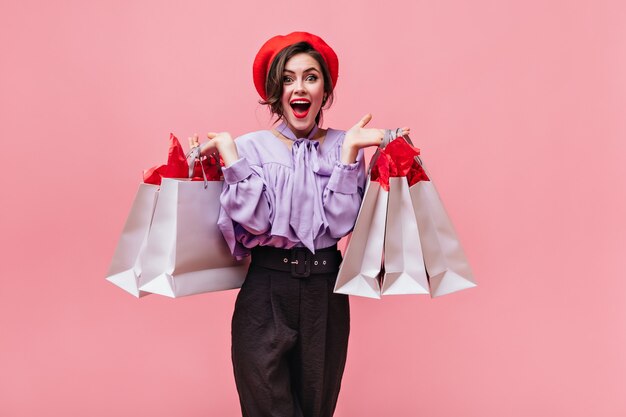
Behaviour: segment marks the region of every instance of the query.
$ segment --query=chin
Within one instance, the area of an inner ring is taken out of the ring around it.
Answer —
[[[289,117],[285,117],[284,120],[292,130],[300,131],[300,132],[304,131],[308,132],[312,129],[315,123],[315,118],[308,119],[308,118],[304,119],[300,119]]]

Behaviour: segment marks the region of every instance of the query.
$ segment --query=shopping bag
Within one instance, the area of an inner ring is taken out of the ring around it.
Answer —
[[[241,286],[247,273],[249,259],[238,261],[234,259],[217,225],[220,206],[220,195],[223,187],[219,159],[215,156],[201,158],[199,148],[195,147],[184,157],[190,178],[162,178],[159,195],[145,249],[142,258],[144,281],[141,290],[174,298],[206,292],[233,289]],[[177,152],[177,160],[181,160],[180,152]]]
[[[117,245],[106,277],[107,280],[128,292],[136,297],[141,297],[148,294],[138,288],[144,284],[143,279],[141,261],[141,255],[145,250],[148,234],[154,211],[155,204],[158,196],[158,185],[141,183],[139,187]]]
[[[152,224],[143,256],[143,273],[147,282],[140,287],[141,290],[174,298],[207,292],[239,288],[245,279],[250,259],[239,261],[234,259],[217,225],[220,206],[220,196],[223,186],[223,181],[192,181],[188,179],[175,179],[163,178]]]
[[[155,268],[144,255],[147,248],[153,218],[160,191],[160,186],[164,178],[189,177],[194,181],[203,181],[202,185],[210,180],[217,181],[221,185],[221,177],[220,160],[218,156],[212,155],[200,158],[199,148],[195,148],[186,156],[178,140],[174,135],[170,133],[169,148],[167,163],[149,168],[143,172],[144,183],[140,185],[114,254],[106,279],[139,298],[150,293],[140,288],[154,278],[154,271],[146,273],[144,266],[148,266],[148,271]]]
[[[386,130],[383,140],[373,156],[368,167],[366,187],[359,212],[352,232],[348,239],[344,257],[338,273],[334,292],[339,293],[375,298],[381,298],[381,289],[380,282],[383,271],[383,259],[385,240],[385,232],[389,191],[388,183],[389,169],[389,162],[387,158],[381,156],[381,152],[393,138],[391,130]]]
[[[434,297],[476,286],[472,273],[452,224],[433,183],[425,170],[419,157],[419,149],[415,148],[408,136],[399,136],[400,129],[394,131],[387,130],[383,142],[373,157],[368,174],[368,184],[352,235],[349,240],[344,259],[339,272],[335,292],[378,298],[382,295],[401,294],[429,294]],[[379,265],[382,256],[383,262]]]
[[[415,178],[413,164],[414,158],[419,154],[419,150],[411,146],[402,138],[396,138],[399,133],[397,128],[395,131],[386,130],[386,137],[393,139],[381,150],[377,164],[373,177],[377,177],[382,186],[390,191],[386,219],[384,254],[384,273],[382,277],[381,290],[382,295],[403,294],[429,294],[428,282],[423,260],[418,227],[415,217],[409,192],[409,178]]]
[[[380,187],[380,183],[372,181],[368,178],[364,195],[354,228],[348,242],[335,285],[334,292],[343,294],[356,295],[372,298],[380,298],[380,285],[379,278],[382,266],[385,230],[385,220],[387,208],[388,192]]]
[[[475,287],[476,283],[469,264],[449,216],[433,182],[424,167],[422,161],[418,156],[417,161],[427,174],[425,178],[421,178],[409,188],[412,203],[419,230],[425,266],[428,273],[431,297],[441,296],[465,289]]]
[[[116,248],[106,278],[109,281],[137,297],[141,297],[149,294],[138,288],[145,283],[145,278],[142,274],[142,255],[145,249],[156,202],[158,198],[159,186],[163,177],[178,177],[187,175],[189,168],[183,149],[176,137],[170,132],[167,163],[151,167],[143,172],[143,182],[139,187]]]
[[[429,294],[429,286],[423,259],[420,238],[420,234],[414,212],[408,184],[406,177],[389,177],[389,196],[384,244],[384,274],[382,278],[381,291],[382,295],[413,294]]]

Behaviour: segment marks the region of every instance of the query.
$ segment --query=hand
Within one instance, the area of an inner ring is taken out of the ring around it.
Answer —
[[[195,133],[193,137],[188,137],[189,147],[190,149],[200,146],[199,141],[199,137],[197,133]]]
[[[379,146],[383,141],[385,129],[365,128],[365,127],[373,117],[368,112],[360,121],[347,131],[343,144],[341,162],[345,164],[354,163],[359,150],[362,148],[370,146]],[[406,127],[402,127],[400,135],[406,135],[410,133],[410,128]]]
[[[188,138],[190,147],[200,146],[200,151],[200,155],[212,154],[217,151],[222,157],[224,161],[225,167],[230,165],[239,159],[235,143],[231,136],[228,132],[222,132],[218,133],[210,132],[206,135],[209,141],[201,145],[199,142],[199,138],[197,133],[192,137]]]

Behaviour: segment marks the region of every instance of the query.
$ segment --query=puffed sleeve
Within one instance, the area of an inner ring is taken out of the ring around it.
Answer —
[[[267,194],[267,188],[263,176],[262,167],[251,165],[246,157],[242,157],[231,165],[222,169],[224,177],[224,186],[220,198],[221,205],[225,214],[251,234],[258,235],[265,233],[270,230],[271,198]]]
[[[365,166],[364,162],[363,151],[360,150],[357,157],[357,162],[350,164],[344,164],[337,161],[329,179],[329,181],[323,195],[323,202],[326,218],[328,222],[328,230],[331,237],[338,239],[348,234],[353,228],[360,208],[365,186]]]

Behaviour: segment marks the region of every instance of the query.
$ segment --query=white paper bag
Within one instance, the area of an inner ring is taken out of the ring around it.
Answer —
[[[429,286],[423,259],[418,226],[415,215],[406,177],[389,177],[389,199],[388,203],[384,250],[384,273],[381,290],[383,295],[412,294],[429,294]]]
[[[140,297],[148,294],[138,288],[145,283],[145,277],[142,273],[141,257],[144,252],[158,194],[159,187],[155,185],[142,183],[139,187],[113,256],[106,279],[136,297]]]
[[[335,285],[334,292],[343,294],[356,295],[372,298],[380,298],[380,277],[383,253],[385,232],[385,221],[387,208],[388,192],[380,187],[379,183],[368,179],[363,199],[352,234],[348,243]]]
[[[207,292],[238,288],[244,282],[250,260],[238,261],[234,259],[217,225],[220,206],[220,197],[223,181],[208,181],[205,188],[205,182],[185,179],[163,178],[152,224],[143,256],[143,271],[146,281],[139,289],[171,297],[178,297]]]
[[[431,297],[441,296],[472,287],[477,285],[475,281],[468,261],[465,255],[451,221],[432,181],[420,181],[410,187],[409,191],[419,230],[425,264],[429,279]]]

